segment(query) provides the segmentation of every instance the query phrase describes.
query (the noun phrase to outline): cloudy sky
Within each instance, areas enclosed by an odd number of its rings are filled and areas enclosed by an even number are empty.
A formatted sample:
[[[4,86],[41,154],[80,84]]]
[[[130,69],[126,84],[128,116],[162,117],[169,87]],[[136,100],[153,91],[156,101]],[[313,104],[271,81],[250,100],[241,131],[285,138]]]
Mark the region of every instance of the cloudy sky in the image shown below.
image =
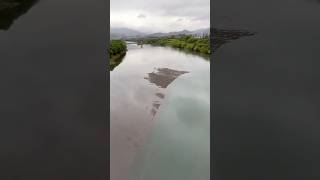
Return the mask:
[[[163,32],[176,31],[185,29],[189,30],[193,30],[202,28],[206,28],[210,26],[210,0],[111,0],[110,5],[110,23],[111,27],[124,27],[145,32]]]

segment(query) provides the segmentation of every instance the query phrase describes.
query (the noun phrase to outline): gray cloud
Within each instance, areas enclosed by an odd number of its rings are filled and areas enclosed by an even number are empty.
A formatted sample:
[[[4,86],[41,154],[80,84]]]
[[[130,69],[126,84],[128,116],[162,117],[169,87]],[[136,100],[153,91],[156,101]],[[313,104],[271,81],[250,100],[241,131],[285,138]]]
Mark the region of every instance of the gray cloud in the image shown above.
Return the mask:
[[[136,17],[141,18],[146,18],[146,15],[144,14],[140,14]]]
[[[110,5],[111,19],[111,26],[124,26],[130,28],[135,28],[136,30],[161,31],[166,31],[186,29],[194,29],[206,27],[210,27],[210,0],[163,0],[159,1],[149,0],[111,0]],[[150,26],[152,22],[155,26]],[[146,18],[146,14],[148,14],[148,18]],[[133,16],[136,20],[132,19]],[[181,19],[179,21],[176,19]]]

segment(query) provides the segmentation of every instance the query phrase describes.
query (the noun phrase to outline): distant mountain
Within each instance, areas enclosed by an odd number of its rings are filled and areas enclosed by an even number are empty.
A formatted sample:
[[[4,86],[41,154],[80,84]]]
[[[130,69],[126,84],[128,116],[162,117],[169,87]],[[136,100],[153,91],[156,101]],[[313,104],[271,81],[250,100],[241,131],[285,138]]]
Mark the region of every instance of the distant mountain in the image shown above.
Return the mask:
[[[208,34],[209,36],[210,32],[210,29],[208,28],[202,28],[204,29],[200,29],[193,31],[184,30],[180,31],[165,33],[155,33],[147,35],[147,36],[152,37],[164,37],[169,36],[186,35],[196,35],[200,36],[204,34]]]
[[[185,30],[172,32],[164,33],[160,33],[162,32],[149,34],[144,33],[134,30],[127,28],[111,28],[110,31],[111,39],[123,39],[128,38],[147,37],[164,37],[169,36],[188,35],[194,35],[201,36],[204,34],[210,34],[210,29],[208,28],[204,28],[193,31]]]
[[[163,33],[156,33],[150,34],[147,36],[152,37],[159,37],[172,36],[181,35],[185,34],[186,35],[190,33],[191,31],[186,30],[182,30],[182,31],[173,32]]]
[[[111,27],[110,32],[111,39],[118,39],[132,37],[141,37],[146,35],[147,34],[138,31],[127,28],[112,28]]]
[[[210,34],[210,28],[203,28],[201,29],[197,29],[199,30],[192,31],[192,34],[202,35],[205,34]]]

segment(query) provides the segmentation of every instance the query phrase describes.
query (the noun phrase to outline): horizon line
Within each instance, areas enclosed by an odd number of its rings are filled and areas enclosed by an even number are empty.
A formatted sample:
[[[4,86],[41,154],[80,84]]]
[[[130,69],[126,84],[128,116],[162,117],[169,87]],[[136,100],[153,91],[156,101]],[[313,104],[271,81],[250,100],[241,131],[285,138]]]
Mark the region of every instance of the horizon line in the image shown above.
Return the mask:
[[[164,32],[164,31],[151,32],[147,32],[139,30],[132,28],[125,27],[121,26],[123,27],[119,26],[113,27],[110,26],[110,31],[112,27],[113,28],[122,28],[136,31],[142,33],[148,34],[152,33],[150,34],[159,33],[168,33],[172,32],[187,31],[194,31],[202,29],[210,29],[210,25],[209,27],[204,27],[198,28],[194,30],[182,29],[183,30],[168,31]]]

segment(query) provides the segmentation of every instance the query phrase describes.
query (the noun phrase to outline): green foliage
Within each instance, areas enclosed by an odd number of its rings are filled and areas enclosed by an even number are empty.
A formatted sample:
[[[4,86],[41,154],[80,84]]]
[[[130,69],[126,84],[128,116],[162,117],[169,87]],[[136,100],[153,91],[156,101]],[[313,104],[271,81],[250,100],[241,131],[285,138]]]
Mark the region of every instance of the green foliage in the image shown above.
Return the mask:
[[[112,40],[110,44],[109,52],[109,56],[111,57],[117,55],[117,54],[121,54],[125,53],[127,49],[126,44],[124,41],[120,40]]]
[[[127,48],[126,43],[122,40],[112,40],[110,43],[109,51],[110,63],[109,61],[110,69],[111,70],[113,70],[116,66],[120,64],[127,50]]]
[[[210,46],[210,40],[208,36],[203,37],[199,38],[194,37],[190,35],[186,35],[178,38],[171,37],[167,37],[155,39],[144,39],[143,42],[147,44],[157,45],[164,46],[170,46],[175,48],[184,49],[191,51],[193,51],[205,54],[209,54],[211,53]]]

